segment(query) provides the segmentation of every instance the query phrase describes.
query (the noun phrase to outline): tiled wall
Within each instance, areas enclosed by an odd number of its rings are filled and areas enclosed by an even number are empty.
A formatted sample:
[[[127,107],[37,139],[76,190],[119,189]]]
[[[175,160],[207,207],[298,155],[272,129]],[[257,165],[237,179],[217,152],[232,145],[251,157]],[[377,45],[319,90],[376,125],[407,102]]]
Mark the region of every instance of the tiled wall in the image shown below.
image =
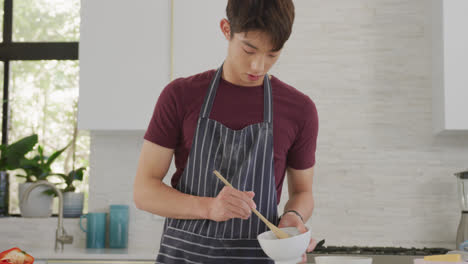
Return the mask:
[[[314,189],[316,201],[315,213],[309,222],[314,238],[325,238],[328,245],[394,246],[415,247],[453,247],[460,214],[456,191],[456,182],[453,173],[468,167],[468,133],[456,135],[432,135],[432,128],[431,91],[430,0],[333,0],[329,1],[309,0],[297,0],[294,32],[272,73],[309,95],[317,105],[320,121]],[[132,202],[132,186],[144,131],[123,133],[109,132],[91,133],[92,154],[91,158],[89,211],[107,210],[110,203],[123,203],[131,205],[130,235],[129,240],[130,249],[147,252],[157,250],[159,243],[162,220],[136,209]],[[83,247],[82,241],[76,247]]]

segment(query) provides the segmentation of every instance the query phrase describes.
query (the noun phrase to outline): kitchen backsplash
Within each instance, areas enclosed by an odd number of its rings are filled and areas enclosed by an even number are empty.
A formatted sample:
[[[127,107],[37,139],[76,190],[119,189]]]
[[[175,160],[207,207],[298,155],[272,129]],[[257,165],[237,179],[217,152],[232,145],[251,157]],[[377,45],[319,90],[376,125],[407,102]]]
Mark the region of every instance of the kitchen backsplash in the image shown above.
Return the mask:
[[[296,18],[293,34],[272,74],[307,94],[317,105],[320,122],[314,188],[316,202],[314,215],[308,223],[315,239],[326,239],[326,245],[396,246],[411,247],[454,247],[456,232],[460,214],[454,173],[468,167],[468,135],[432,135],[431,106],[430,0],[361,0],[353,1],[343,0],[331,1],[303,0],[296,2]],[[136,209],[132,201],[133,184],[144,131],[124,132],[91,132],[91,149],[89,212],[107,210],[110,204],[121,203],[130,205],[129,250],[153,253],[158,248],[163,222],[160,218]],[[56,219],[34,220],[34,225],[40,227],[42,236],[35,236],[37,230],[31,226],[31,220],[14,222],[0,218],[0,223],[9,223],[0,227],[0,233],[19,237],[19,242],[28,240],[52,247]],[[74,220],[65,221],[65,228],[79,239],[65,250],[72,250],[84,247],[84,237]],[[8,231],[11,225],[20,226],[17,233]],[[38,224],[48,220],[52,226]],[[282,203],[288,199],[283,192]],[[6,242],[0,242],[1,249]]]

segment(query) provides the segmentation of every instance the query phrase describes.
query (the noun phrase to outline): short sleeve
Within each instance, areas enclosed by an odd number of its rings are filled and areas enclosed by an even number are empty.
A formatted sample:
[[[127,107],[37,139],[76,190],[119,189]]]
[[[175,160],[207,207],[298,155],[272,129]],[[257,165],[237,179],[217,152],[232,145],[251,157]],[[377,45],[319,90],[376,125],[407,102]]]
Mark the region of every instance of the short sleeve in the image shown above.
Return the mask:
[[[288,167],[299,170],[307,169],[315,165],[315,159],[316,147],[318,132],[318,115],[316,107],[312,100],[308,96],[304,103],[304,118],[303,120],[295,140],[293,144],[288,152],[287,163]]]
[[[179,141],[181,133],[182,116],[181,103],[177,100],[180,100],[181,96],[177,96],[177,82],[173,81],[164,88],[159,97],[155,106],[153,114],[144,137],[147,140],[164,147],[168,148],[175,149]]]

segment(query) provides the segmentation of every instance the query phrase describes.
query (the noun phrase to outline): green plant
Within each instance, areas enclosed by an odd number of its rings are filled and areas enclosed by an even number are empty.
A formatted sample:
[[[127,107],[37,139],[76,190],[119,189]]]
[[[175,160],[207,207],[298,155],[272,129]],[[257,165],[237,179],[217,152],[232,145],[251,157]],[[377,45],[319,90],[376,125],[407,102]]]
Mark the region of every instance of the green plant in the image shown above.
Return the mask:
[[[57,184],[60,185],[65,184],[65,188],[62,189],[63,192],[74,192],[76,187],[72,184],[76,181],[82,181],[83,179],[84,170],[86,170],[86,168],[85,167],[81,167],[79,168],[71,171],[67,174],[58,173],[52,174],[55,175],[60,176],[64,181],[64,183]]]
[[[55,173],[54,175],[60,176],[64,182],[57,184],[62,187],[62,192],[74,192],[76,188],[74,184],[78,181],[82,181],[84,172],[86,169],[85,167],[81,167],[75,170],[76,150],[76,144],[78,131],[77,126],[77,121],[76,117],[77,109],[77,102],[75,102],[75,113],[74,117],[75,117],[74,127],[72,140],[70,144],[71,144],[72,161],[71,162],[72,167],[71,171],[67,174],[63,173]],[[64,171],[68,170],[68,166],[65,166]]]
[[[21,159],[19,168],[25,172],[25,175],[17,175],[17,177],[26,178],[26,182],[34,182],[40,180],[47,180],[47,177],[53,175],[51,167],[52,163],[62,154],[69,145],[55,152],[49,156],[44,155],[43,147],[40,144],[37,149],[38,154],[34,156],[34,157],[30,159],[26,158]]]
[[[37,134],[33,134],[33,135],[25,137],[9,145],[0,145],[0,171],[4,171],[13,170],[17,169],[21,167],[21,162],[25,159],[25,155],[31,151],[38,142],[38,138]]]

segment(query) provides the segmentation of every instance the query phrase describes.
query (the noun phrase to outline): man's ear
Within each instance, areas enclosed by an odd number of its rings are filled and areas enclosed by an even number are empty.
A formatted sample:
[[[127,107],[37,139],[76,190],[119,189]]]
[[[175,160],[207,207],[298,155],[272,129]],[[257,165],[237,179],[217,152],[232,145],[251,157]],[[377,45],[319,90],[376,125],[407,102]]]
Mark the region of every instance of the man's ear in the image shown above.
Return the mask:
[[[223,34],[228,41],[231,39],[231,29],[230,24],[228,20],[224,18],[224,19],[221,20],[220,25],[221,30]]]

